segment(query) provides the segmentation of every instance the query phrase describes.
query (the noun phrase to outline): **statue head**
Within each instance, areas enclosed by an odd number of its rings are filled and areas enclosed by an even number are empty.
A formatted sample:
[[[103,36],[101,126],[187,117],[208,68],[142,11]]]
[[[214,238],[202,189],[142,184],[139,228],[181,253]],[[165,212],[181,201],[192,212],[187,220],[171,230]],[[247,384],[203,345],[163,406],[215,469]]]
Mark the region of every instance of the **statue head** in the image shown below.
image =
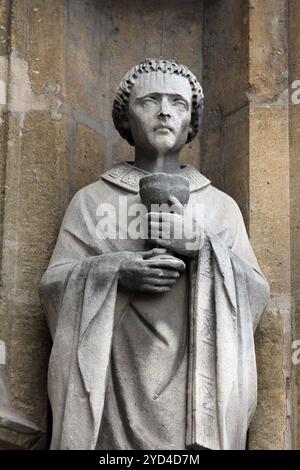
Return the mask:
[[[144,134],[145,138],[160,140],[172,145],[172,137],[174,146],[179,147],[191,141],[196,135],[200,127],[203,109],[203,94],[201,86],[197,79],[189,69],[183,65],[172,61],[160,59],[147,59],[143,62],[132,68],[124,77],[119,86],[114,100],[112,116],[116,128],[122,137],[128,141],[130,145],[135,145],[138,135],[139,129],[135,129],[135,122],[141,120],[145,131]],[[151,136],[151,129],[147,129],[151,124],[152,115],[152,129],[156,130],[153,116],[157,112],[156,118],[162,125],[156,133]],[[168,125],[170,121],[170,135],[168,136]]]

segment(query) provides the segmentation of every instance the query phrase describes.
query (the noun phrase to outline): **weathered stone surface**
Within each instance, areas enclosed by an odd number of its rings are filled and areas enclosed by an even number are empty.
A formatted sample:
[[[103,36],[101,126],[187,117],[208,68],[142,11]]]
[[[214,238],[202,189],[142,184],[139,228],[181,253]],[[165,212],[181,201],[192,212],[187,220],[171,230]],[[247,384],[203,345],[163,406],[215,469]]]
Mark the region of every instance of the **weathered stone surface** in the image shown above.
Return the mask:
[[[16,138],[10,147],[10,160],[7,167],[7,213],[5,230],[6,238],[4,242],[6,257],[5,265],[6,273],[11,272],[14,287],[13,291],[19,300],[31,302],[36,302],[38,298],[36,288],[41,270],[47,261],[49,254],[49,248],[53,246],[51,239],[57,231],[60,218],[68,200],[68,190],[66,184],[68,180],[68,167],[66,157],[66,121],[52,121],[47,113],[33,112],[27,114],[22,128],[19,122],[15,121],[16,130],[20,134],[18,146]],[[18,260],[22,269],[16,271],[13,267],[9,268],[13,259]],[[11,234],[14,234],[15,243],[8,243],[13,240]],[[11,122],[11,132],[13,123]],[[38,199],[39,204],[35,204]]]
[[[280,0],[279,2],[267,1],[236,2],[230,1],[205,2],[204,29],[204,85],[206,89],[206,112],[202,161],[202,169],[216,181],[219,187],[224,188],[237,198],[248,223],[248,228],[255,252],[272,289],[272,302],[257,332],[257,344],[259,387],[259,404],[249,436],[249,448],[290,448],[293,444],[293,431],[291,349],[292,330],[293,326],[291,294],[291,262],[297,264],[292,245],[297,245],[290,229],[290,179],[294,173],[290,171],[289,146],[287,24],[288,1]],[[295,29],[298,17],[292,15],[295,5],[289,4],[289,10]],[[294,210],[294,228],[298,225],[296,212]],[[297,63],[296,55],[291,55],[292,63]],[[295,182],[294,187],[294,199],[298,195]],[[272,383],[272,390],[268,389],[267,383]],[[213,143],[219,143],[213,151]],[[296,163],[292,163],[297,174]],[[239,160],[239,153],[244,157]]]
[[[47,396],[47,364],[50,351],[50,340],[45,316],[41,314],[40,304],[34,305],[19,302],[21,303],[13,307],[13,322],[11,334],[10,355],[10,365],[11,369],[10,378],[11,400],[11,407],[21,413],[29,419],[45,432],[47,428],[48,401],[40,399]]]
[[[109,111],[109,106],[106,101],[107,97],[107,87],[106,74],[108,66],[109,45],[106,40],[106,34],[109,27],[105,22],[110,20],[107,14],[108,8],[103,1],[88,0],[87,2],[82,2],[78,0],[66,3],[68,22],[67,20],[66,26],[66,99],[68,103],[88,116],[96,121],[104,121]]]
[[[295,322],[293,340],[300,340],[300,246],[299,242],[300,232],[300,207],[299,203],[300,197],[300,129],[299,125],[300,119],[300,114],[299,91],[299,86],[293,88],[294,81],[300,79],[300,34],[299,30],[300,14],[300,3],[295,0],[289,1],[289,73],[290,95],[290,107],[289,111],[290,125],[289,129],[290,149],[290,196],[291,218],[291,280],[292,304]],[[294,399],[292,414],[295,415],[294,448],[300,449],[300,364],[294,364],[296,380],[294,386],[296,391]],[[294,94],[296,90],[298,101],[294,102]]]
[[[205,66],[203,70],[203,83],[205,94],[205,109],[203,127],[201,162],[201,169],[212,181],[218,187],[234,195],[243,210],[247,210],[246,191],[240,194],[239,189],[241,180],[238,169],[232,174],[233,166],[232,161],[237,155],[246,154],[248,143],[247,123],[248,55],[248,13],[247,2],[231,0],[227,1],[204,2],[204,20],[203,53]],[[228,171],[238,184],[235,191],[235,185],[229,176]],[[230,126],[235,121],[237,125]],[[247,211],[245,216],[247,221]]]
[[[104,168],[105,154],[105,142],[102,136],[100,136],[94,131],[86,127],[79,124],[77,125],[76,142],[77,159],[74,163],[76,174],[76,188],[79,189],[89,184],[98,180],[103,172]]]
[[[171,7],[156,0],[155,2],[147,0],[140,2],[136,0],[130,2],[116,1],[109,5],[103,0],[99,1],[91,0],[84,2],[77,0],[68,3],[67,9],[66,40],[66,101],[74,108],[93,120],[98,129],[106,138],[106,168],[124,159],[132,159],[132,149],[126,144],[122,143],[114,128],[111,117],[111,104],[117,87],[123,76],[124,70],[148,57],[163,55],[167,58],[174,58],[190,67],[197,76],[201,78],[202,66],[201,56],[202,42],[201,36],[202,14],[202,2],[191,0],[183,3],[176,0]],[[199,142],[195,142],[185,150],[183,160],[199,164]]]
[[[0,56],[8,54],[7,53],[7,52],[9,41],[8,35],[10,19],[10,1],[8,0],[2,0],[0,6]]]
[[[284,384],[283,380],[282,365],[284,358],[284,353],[282,346],[284,339],[284,328],[281,308],[276,308],[272,311],[265,312],[257,330],[256,339],[256,352],[258,371],[258,408],[251,425],[250,434],[250,447],[253,449],[262,449],[266,450],[283,449],[285,444],[284,439],[284,428],[283,424],[285,419],[286,398],[282,391]]]
[[[15,1],[11,2],[12,8],[11,7],[10,28],[10,45],[15,51],[18,56],[23,59],[26,59],[27,55],[28,35],[28,10],[34,8],[33,0],[26,0],[21,2],[19,1]]]
[[[147,56],[165,55],[186,62],[197,75],[201,76],[201,48],[202,2],[192,0],[187,2],[173,2],[172,9],[158,1],[132,2],[126,4],[120,1],[110,3],[94,0],[65,2],[57,0],[5,1],[1,2],[0,17],[0,57],[11,46],[9,69],[8,115],[4,104],[2,118],[4,122],[0,125],[1,155],[9,154],[7,160],[1,158],[0,179],[0,212],[4,218],[1,274],[0,319],[0,340],[5,345],[6,363],[1,365],[0,400],[3,404],[11,403],[45,430],[46,424],[47,397],[45,391],[45,376],[48,339],[37,293],[37,285],[49,259],[63,213],[71,195],[81,187],[98,178],[100,173],[118,161],[132,158],[132,149],[120,139],[113,127],[111,116],[111,102],[124,70]],[[197,164],[199,160],[199,140],[188,147],[184,160]],[[2,58],[0,80],[6,80],[6,57]],[[40,356],[40,367],[34,360]],[[5,212],[4,209],[4,191],[6,187]],[[10,44],[6,41],[10,30]],[[27,334],[22,338],[22,328]],[[22,356],[22,340],[25,352]]]
[[[10,334],[10,322],[7,317],[7,310],[3,301],[0,298],[0,311],[1,339],[1,350],[0,373],[0,406],[7,406],[10,400],[9,379],[10,370],[9,369],[9,362],[8,349]]]
[[[4,338],[8,357],[5,374],[8,379],[8,385],[10,404],[45,430],[47,414],[46,381],[46,374],[49,351],[49,339],[44,316],[39,304],[37,288],[43,270],[47,264],[53,245],[53,239],[58,229],[58,225],[69,196],[66,184],[68,180],[68,167],[66,163],[66,121],[52,121],[47,113],[33,112],[27,114],[23,121],[17,115],[10,119],[9,132],[10,142],[9,147],[6,178],[7,186],[4,223],[1,302],[2,317],[5,321],[1,328],[1,333],[6,332]]]
[[[30,80],[33,91],[37,93],[51,93],[53,87],[59,86],[61,90],[64,82],[64,62],[65,64],[64,47],[65,40],[64,31],[64,1],[58,0],[36,0],[30,4],[27,21],[29,25],[28,49],[29,55],[28,59]]]
[[[269,0],[262,2],[258,0],[251,0],[249,3],[249,34],[250,64],[249,73],[250,93],[257,102],[263,100],[273,102],[281,99],[281,94],[286,90],[288,74],[288,57],[287,53],[288,47],[287,24],[288,19],[287,14],[288,2],[284,0],[273,1]],[[283,98],[283,104],[287,100]]]
[[[277,293],[289,293],[290,272],[289,257],[290,252],[289,239],[290,228],[289,223],[289,169],[288,160],[289,156],[287,126],[288,122],[287,110],[275,108],[251,108],[250,115],[251,122],[250,129],[250,160],[249,164],[250,218],[249,232],[259,259],[265,267],[265,273],[271,283],[273,291]]]
[[[0,117],[1,124],[0,125],[0,152],[1,156],[0,161],[0,247],[2,246],[3,223],[4,209],[5,187],[6,163],[7,138],[7,114],[1,112]],[[2,252],[0,248],[0,266],[1,266]],[[0,270],[0,277],[1,275],[1,268]]]
[[[249,131],[249,107],[247,105],[229,115],[223,119],[222,134],[222,139],[220,144],[223,178],[225,191],[234,198],[238,204],[243,214],[244,220],[247,227],[249,220]]]
[[[253,426],[250,430],[249,439],[250,448],[265,448],[286,449],[292,447],[292,426],[291,422],[292,382],[291,352],[292,326],[291,288],[290,279],[291,274],[290,217],[289,180],[290,176],[289,159],[289,132],[287,62],[287,2],[283,0],[278,2],[251,2],[250,9],[249,76],[251,91],[249,95],[250,107],[249,140],[249,193],[250,211],[249,232],[255,250],[269,280],[272,294],[271,301],[265,317],[257,332],[258,373],[260,378],[259,387],[259,403]],[[273,387],[266,388],[270,382]]]
[[[240,0],[219,0],[212,2],[208,0],[204,2],[204,29],[203,50],[205,66],[203,70],[203,81],[205,85],[206,101],[206,122],[211,122],[210,114],[217,109],[224,115],[231,113],[243,106],[247,103],[248,71],[248,3]]]
[[[109,169],[111,166],[116,164],[122,161],[123,159],[127,161],[132,161],[134,158],[134,149],[123,139],[121,139],[119,135],[115,129],[114,131],[108,134],[107,145],[107,152],[112,154],[112,159],[106,159],[105,165],[105,169]],[[111,140],[110,145],[108,140],[110,135]]]
[[[26,450],[41,449],[45,448],[45,433],[44,433],[30,422],[30,421],[14,411],[11,411],[0,407],[0,450]]]
[[[220,116],[219,114],[214,123],[209,127],[205,127],[202,134],[203,135],[201,143],[201,172],[211,180],[212,184],[219,188],[224,188],[224,163],[222,159],[222,125]]]
[[[197,168],[199,168],[200,164],[200,155],[201,149],[200,151],[201,146],[199,138],[196,137],[193,141],[189,143],[183,148],[181,160],[183,164],[189,164],[193,165]]]
[[[7,123],[8,118],[7,113],[7,91],[8,69],[8,46],[9,42],[8,33],[9,27],[10,3],[8,0],[4,0],[0,5],[0,268],[2,255],[1,249],[2,243],[3,221],[4,207],[5,185],[6,160],[7,140],[7,132],[8,128]],[[1,277],[1,267],[0,269],[0,279]],[[0,380],[0,388],[1,386],[1,378]]]

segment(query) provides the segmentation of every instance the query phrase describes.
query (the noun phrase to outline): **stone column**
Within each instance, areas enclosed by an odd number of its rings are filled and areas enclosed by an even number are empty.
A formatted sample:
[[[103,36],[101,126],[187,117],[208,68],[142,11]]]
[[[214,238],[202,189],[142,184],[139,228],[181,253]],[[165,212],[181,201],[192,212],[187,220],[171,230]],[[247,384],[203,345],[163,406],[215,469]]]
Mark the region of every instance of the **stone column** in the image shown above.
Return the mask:
[[[7,110],[7,94],[8,72],[8,64],[9,44],[8,37],[9,33],[10,11],[10,1],[7,0],[2,2],[0,6],[0,267],[2,264],[2,254],[3,230],[4,206],[6,164],[7,142],[8,115]],[[1,328],[0,343],[0,395],[2,403],[6,403],[8,399],[7,380],[7,369],[6,365],[7,359],[6,342],[7,332],[4,327]],[[5,315],[2,313],[0,324],[4,323]],[[0,276],[0,287],[2,282]],[[0,309],[1,305],[2,301],[0,299]]]
[[[300,423],[299,419],[300,413],[300,356],[299,351],[300,329],[300,32],[299,28],[300,20],[300,2],[296,0],[290,0],[289,5],[289,85],[290,95],[289,116],[290,122],[289,128],[290,150],[290,201],[291,223],[291,295],[294,318],[294,333],[293,340],[295,341],[293,351],[295,362],[293,365],[295,378],[294,389],[292,416],[293,416],[293,426],[296,428],[294,434],[294,448],[300,449]]]
[[[5,196],[4,202],[1,252],[2,256],[1,271],[0,337],[2,346],[1,382],[6,394],[1,394],[0,421],[0,440],[11,446],[18,445],[24,448],[30,448],[46,445],[42,438],[46,434],[48,409],[46,385],[47,365],[50,343],[46,324],[39,302],[37,287],[41,274],[46,267],[58,224],[68,197],[68,189],[65,185],[67,171],[66,158],[66,140],[67,122],[59,112],[61,83],[63,68],[63,3],[59,1],[17,1],[3,2],[6,7],[6,22],[4,26],[7,34],[7,71],[5,85],[7,100],[5,131],[3,173]]]
[[[205,3],[204,42],[204,86],[206,93],[206,119],[203,137],[202,170],[208,174],[216,185],[234,197],[239,204],[244,216],[253,248],[271,287],[271,300],[256,333],[256,347],[258,371],[258,407],[249,432],[249,449],[286,449],[295,447],[295,411],[293,407],[294,379],[291,364],[291,346],[293,331],[293,304],[291,300],[292,278],[295,294],[299,277],[292,265],[299,266],[299,254],[295,257],[298,214],[296,199],[299,195],[297,177],[291,176],[299,168],[295,156],[290,160],[290,151],[296,153],[296,142],[299,136],[296,130],[296,116],[293,127],[294,146],[290,147],[290,123],[288,65],[289,56],[288,29],[288,0],[246,1],[227,0]],[[296,28],[296,20],[293,15],[294,29],[291,22],[290,34]],[[295,2],[291,2],[290,9],[295,7]]]
[[[249,3],[249,101],[250,105],[249,124],[249,198],[250,209],[249,232],[253,246],[271,288],[271,300],[259,326],[256,337],[258,373],[258,408],[251,427],[249,443],[251,449],[288,449],[292,447],[291,419],[292,389],[291,363],[292,317],[291,292],[290,194],[289,131],[288,54],[288,2],[284,0],[260,2],[256,0]]]

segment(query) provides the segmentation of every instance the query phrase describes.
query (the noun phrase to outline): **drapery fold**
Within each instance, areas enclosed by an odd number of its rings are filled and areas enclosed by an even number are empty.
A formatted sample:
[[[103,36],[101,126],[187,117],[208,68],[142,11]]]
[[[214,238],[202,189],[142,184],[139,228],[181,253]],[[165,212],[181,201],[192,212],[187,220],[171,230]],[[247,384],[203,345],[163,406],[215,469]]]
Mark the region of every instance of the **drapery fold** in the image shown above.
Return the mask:
[[[254,332],[260,316],[267,304],[269,296],[269,288],[262,274],[243,260],[225,245],[221,237],[208,233],[194,270],[195,281],[192,294],[193,300],[191,307],[190,361],[189,390],[187,445],[192,448],[221,449],[245,449],[246,436],[249,423],[256,406],[256,367],[254,341]]]

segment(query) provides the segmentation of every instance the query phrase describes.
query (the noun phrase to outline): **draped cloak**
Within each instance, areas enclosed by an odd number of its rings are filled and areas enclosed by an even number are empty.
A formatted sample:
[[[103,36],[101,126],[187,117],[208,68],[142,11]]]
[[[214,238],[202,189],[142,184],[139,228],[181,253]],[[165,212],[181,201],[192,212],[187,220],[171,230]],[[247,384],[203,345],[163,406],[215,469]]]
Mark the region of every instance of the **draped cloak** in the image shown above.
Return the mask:
[[[117,239],[99,237],[97,211],[99,204],[108,203],[117,208],[121,196],[130,204],[140,201],[138,190],[139,179],[147,173],[124,161],[104,174],[100,180],[80,190],[73,198],[65,214],[51,261],[40,283],[40,297],[47,316],[53,343],[48,372],[48,391],[53,414],[52,449],[95,449],[97,442],[104,407],[114,329],[121,323],[123,313],[130,302],[132,294],[118,285],[118,274],[120,263],[119,251],[145,251],[145,241],[129,239],[125,232]],[[256,406],[256,366],[253,334],[269,298],[268,285],[260,270],[250,244],[239,208],[229,196],[213,187],[207,179],[191,166],[185,166],[178,172],[189,179],[191,191],[189,204],[199,208],[199,222],[205,235],[205,242],[194,258],[189,261],[189,371],[187,394],[187,415],[186,446],[193,448],[222,449],[245,449],[247,429]],[[119,223],[112,217],[111,227]]]

